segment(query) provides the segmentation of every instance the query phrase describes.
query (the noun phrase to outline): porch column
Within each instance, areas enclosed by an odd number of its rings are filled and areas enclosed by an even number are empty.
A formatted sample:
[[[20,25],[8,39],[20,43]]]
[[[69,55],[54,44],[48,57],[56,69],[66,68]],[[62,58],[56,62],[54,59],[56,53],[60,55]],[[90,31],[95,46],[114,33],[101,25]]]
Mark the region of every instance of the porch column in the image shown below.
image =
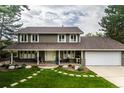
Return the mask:
[[[81,51],[81,63],[84,67],[85,65],[85,51]]]
[[[58,65],[60,65],[60,49],[58,52]]]
[[[11,56],[10,63],[13,64],[13,52],[11,50]]]
[[[37,65],[39,65],[39,51],[37,51]]]

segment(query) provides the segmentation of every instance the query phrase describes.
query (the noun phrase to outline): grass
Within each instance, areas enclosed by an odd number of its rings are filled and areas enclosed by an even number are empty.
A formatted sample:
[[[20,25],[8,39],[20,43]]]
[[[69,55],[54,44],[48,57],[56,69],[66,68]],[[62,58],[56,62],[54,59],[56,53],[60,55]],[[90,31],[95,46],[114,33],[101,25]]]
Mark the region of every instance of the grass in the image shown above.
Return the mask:
[[[5,72],[0,71],[0,87],[5,87],[3,86],[9,87],[9,85],[22,79],[25,78],[30,75],[34,72],[35,72],[39,69],[37,68],[33,67],[35,68],[29,69],[19,69]]]
[[[41,73],[36,76],[35,76],[31,79],[25,82],[21,83],[14,87],[19,88],[114,88],[118,87],[108,81],[100,77],[90,78],[76,77],[72,77],[61,74],[58,73],[51,70],[43,70],[45,71],[41,71]],[[4,72],[0,72],[0,87],[6,86],[19,80],[25,78],[30,75],[34,72],[35,72],[39,69],[33,68],[28,70],[26,69],[22,69],[14,71]],[[64,72],[72,73],[72,72],[74,73],[81,74],[83,73],[72,71],[73,72],[69,71],[60,69],[58,70],[62,70]],[[87,74],[91,73],[94,74],[96,73],[90,72]]]
[[[95,75],[97,74],[93,72],[89,70],[90,71],[85,72],[74,70],[76,71],[67,70],[60,67],[59,67],[57,68],[56,69],[56,70],[60,70],[67,73],[73,74],[86,75]]]

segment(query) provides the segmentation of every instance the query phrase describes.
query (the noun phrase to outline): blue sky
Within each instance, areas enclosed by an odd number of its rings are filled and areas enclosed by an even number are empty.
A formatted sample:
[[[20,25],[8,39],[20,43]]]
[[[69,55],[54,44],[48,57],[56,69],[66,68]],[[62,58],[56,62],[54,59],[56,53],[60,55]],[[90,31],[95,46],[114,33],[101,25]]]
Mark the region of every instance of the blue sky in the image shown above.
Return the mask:
[[[31,11],[26,11],[22,12],[22,22],[24,23],[24,27],[31,26],[63,26],[61,25],[66,26],[75,26],[79,27],[82,31],[83,30],[85,34],[90,32],[94,33],[99,31],[100,27],[98,24],[98,23],[102,17],[102,16],[106,15],[104,14],[104,10],[106,6],[97,6],[93,5],[87,6],[88,5],[76,6],[78,5],[70,6],[68,5],[64,6],[60,5],[62,6],[57,5],[51,6],[46,5],[48,6],[29,6],[30,10]]]

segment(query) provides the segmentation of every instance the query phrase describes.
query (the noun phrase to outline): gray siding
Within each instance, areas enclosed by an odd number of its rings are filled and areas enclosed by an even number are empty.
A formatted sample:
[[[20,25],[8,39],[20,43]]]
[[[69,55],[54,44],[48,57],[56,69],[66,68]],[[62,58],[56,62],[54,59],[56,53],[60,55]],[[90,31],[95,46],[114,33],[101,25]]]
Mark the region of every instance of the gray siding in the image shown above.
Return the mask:
[[[41,35],[40,33],[39,38],[39,42],[46,43],[52,43],[57,42],[57,35],[50,35],[52,34],[44,35],[43,34]]]

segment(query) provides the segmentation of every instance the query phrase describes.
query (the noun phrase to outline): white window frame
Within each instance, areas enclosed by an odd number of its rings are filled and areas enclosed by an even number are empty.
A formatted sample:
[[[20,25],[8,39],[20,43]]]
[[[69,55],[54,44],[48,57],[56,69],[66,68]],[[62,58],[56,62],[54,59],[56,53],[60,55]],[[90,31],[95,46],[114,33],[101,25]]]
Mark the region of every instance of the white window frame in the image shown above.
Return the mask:
[[[26,34],[20,34],[20,42],[28,42],[28,35]],[[23,35],[26,35],[26,41],[22,41]]]
[[[20,59],[34,59],[35,57],[35,53],[33,53],[33,51],[28,52],[30,51],[21,51],[20,54]]]
[[[69,55],[69,51],[63,51],[63,57],[65,60],[68,56],[68,54],[70,58],[74,59],[75,57],[75,51],[70,51],[70,53]]]
[[[66,41],[66,36],[67,35],[61,34],[59,35],[58,36],[58,40],[56,40],[60,43],[65,43]],[[64,40],[62,41],[61,42],[59,37],[61,36],[62,38],[62,35],[64,35]]]
[[[31,34],[31,42],[35,43],[39,42],[39,34]],[[33,35],[37,36],[37,41],[33,41]]]
[[[74,34],[73,34],[69,35],[69,42],[73,43],[77,43],[78,41],[78,35]],[[74,35],[72,36],[76,35],[76,41],[74,41],[74,38],[72,41],[71,36]]]

